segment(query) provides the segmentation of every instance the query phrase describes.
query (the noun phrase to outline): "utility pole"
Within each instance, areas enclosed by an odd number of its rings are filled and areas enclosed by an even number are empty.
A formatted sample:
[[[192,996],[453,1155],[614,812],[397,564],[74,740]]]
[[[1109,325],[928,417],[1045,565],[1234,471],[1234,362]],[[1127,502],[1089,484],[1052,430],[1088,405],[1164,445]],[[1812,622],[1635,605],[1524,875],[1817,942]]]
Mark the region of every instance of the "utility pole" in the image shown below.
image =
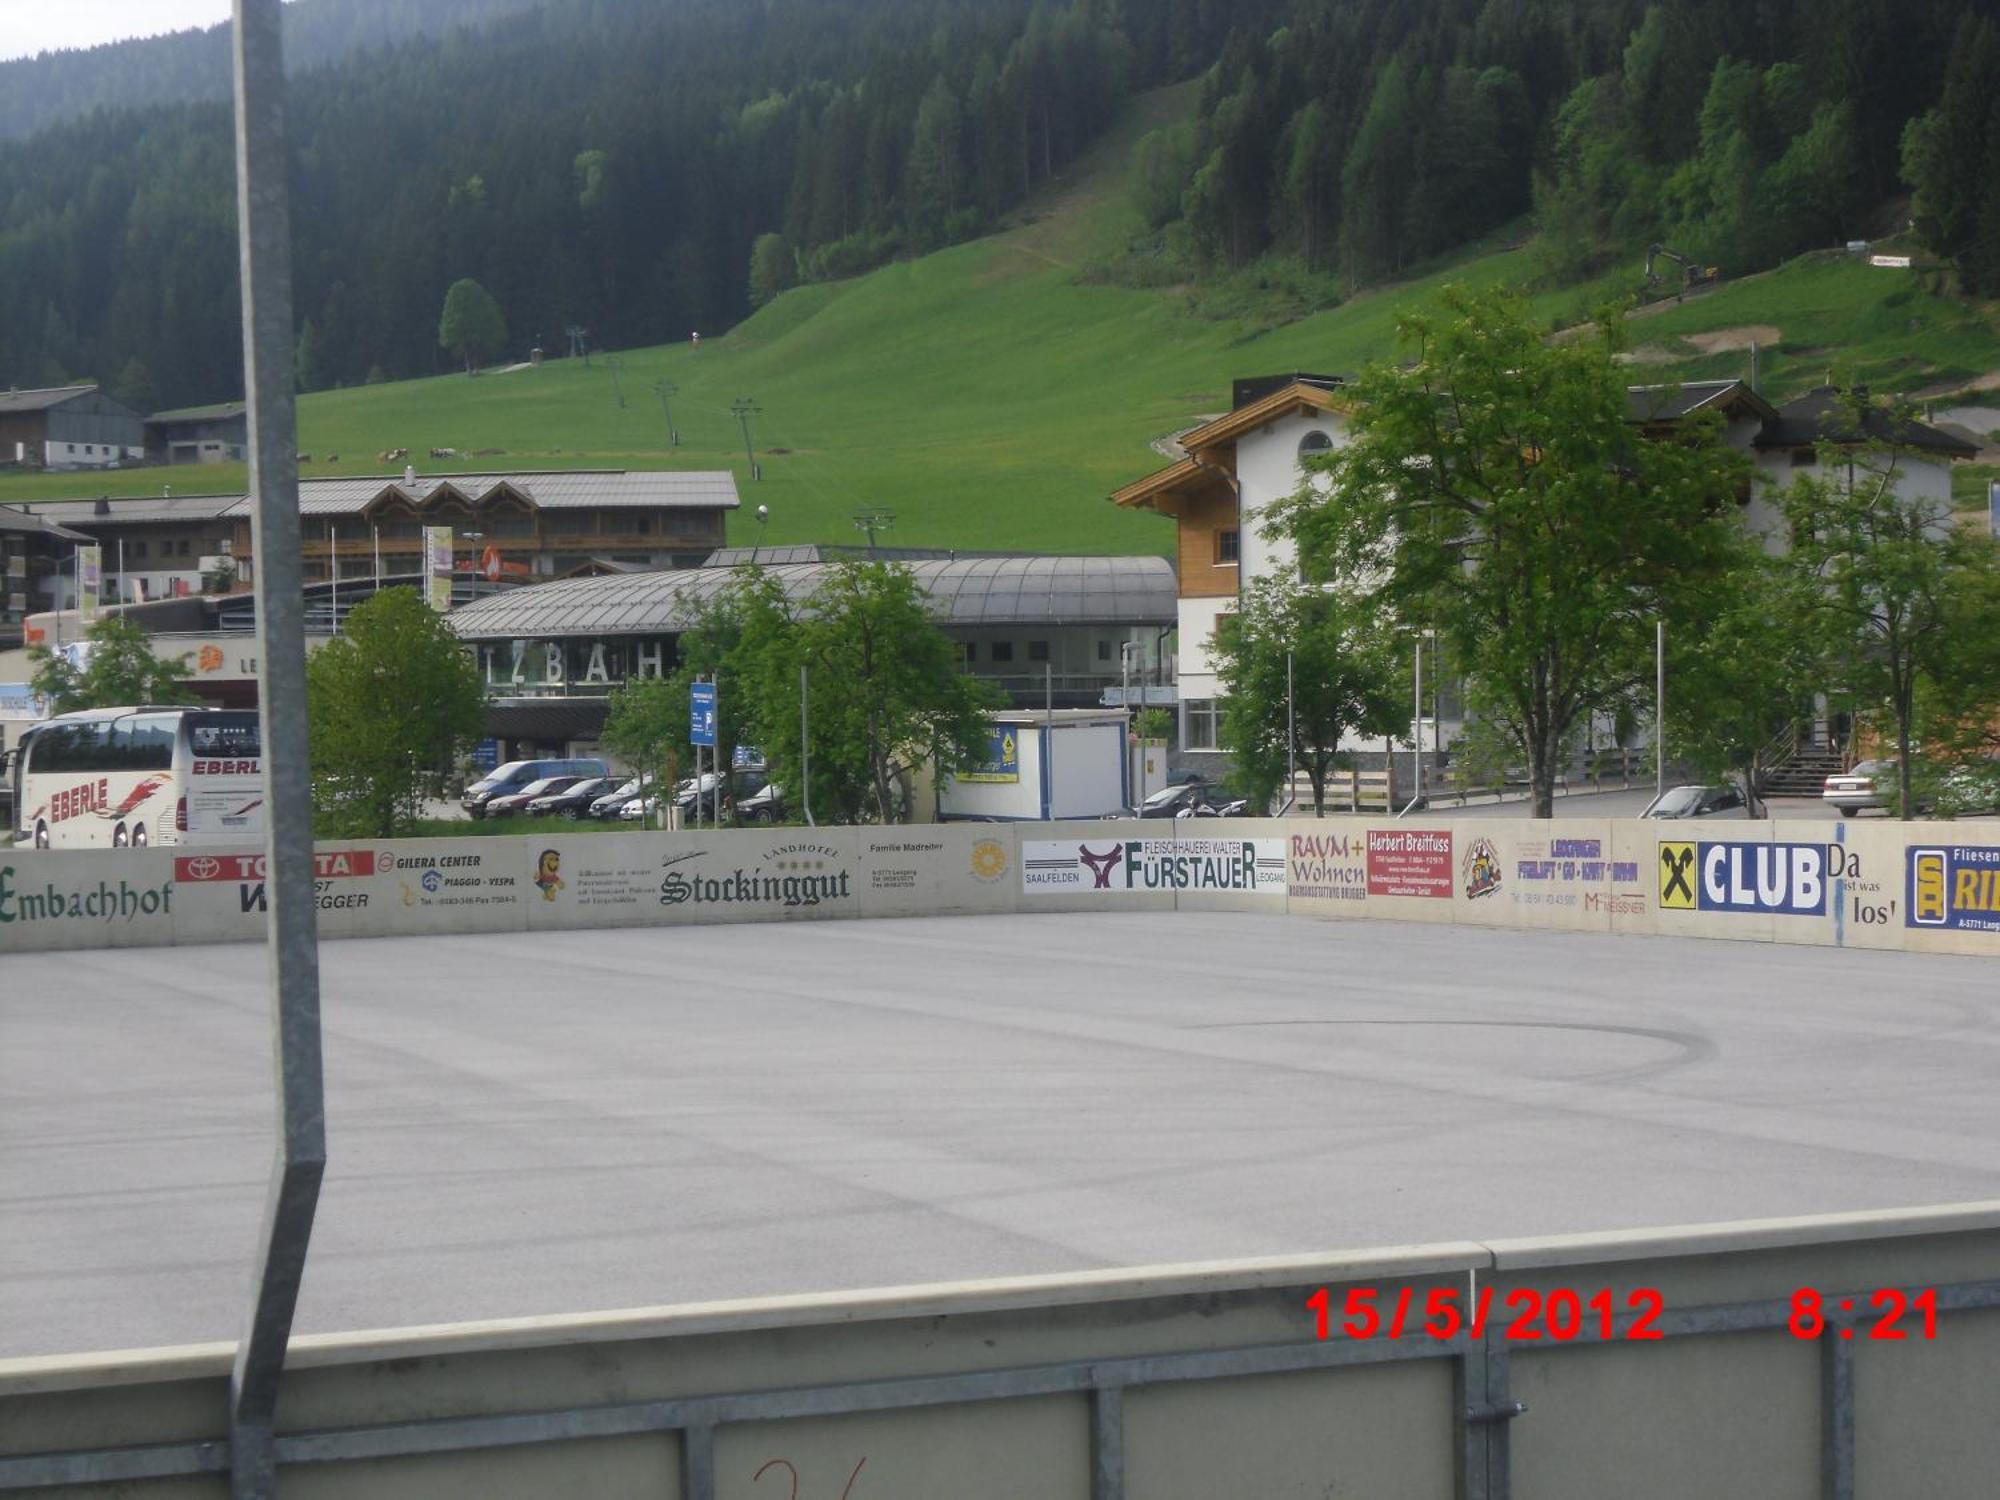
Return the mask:
[[[674,382],[662,380],[654,383],[653,388],[660,401],[664,418],[669,432],[670,446],[678,446],[679,440],[677,431],[674,426],[670,408],[670,398],[679,393],[679,387]]]
[[[756,518],[758,526],[757,542],[753,548],[753,566],[758,562],[763,542],[765,538],[765,530],[769,513],[768,506],[760,503],[756,511]]]
[[[803,662],[800,667],[801,754],[800,763],[800,792],[803,815],[809,826],[816,826],[810,810],[809,773],[809,723],[808,670]]]
[[[756,481],[761,479],[761,471],[755,460],[750,431],[750,419],[761,414],[761,408],[750,398],[744,397],[732,402],[731,413],[739,419],[744,439],[751,480]]]
[[[872,554],[876,547],[876,532],[892,530],[895,518],[894,512],[878,507],[868,507],[855,513],[852,520],[855,527],[866,535],[869,549]]]

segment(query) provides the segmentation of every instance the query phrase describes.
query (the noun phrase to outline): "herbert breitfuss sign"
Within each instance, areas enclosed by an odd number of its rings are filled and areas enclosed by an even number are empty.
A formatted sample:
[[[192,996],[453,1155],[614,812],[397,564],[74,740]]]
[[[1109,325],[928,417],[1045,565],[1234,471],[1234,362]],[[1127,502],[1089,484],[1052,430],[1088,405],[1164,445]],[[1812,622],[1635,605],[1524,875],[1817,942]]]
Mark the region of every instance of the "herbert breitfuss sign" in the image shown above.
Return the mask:
[[[1066,842],[1024,841],[1021,848],[1022,890],[1029,895],[1087,891],[1169,892],[1234,892],[1283,896],[1287,889],[1286,844],[1282,838],[1260,839],[1148,839]]]

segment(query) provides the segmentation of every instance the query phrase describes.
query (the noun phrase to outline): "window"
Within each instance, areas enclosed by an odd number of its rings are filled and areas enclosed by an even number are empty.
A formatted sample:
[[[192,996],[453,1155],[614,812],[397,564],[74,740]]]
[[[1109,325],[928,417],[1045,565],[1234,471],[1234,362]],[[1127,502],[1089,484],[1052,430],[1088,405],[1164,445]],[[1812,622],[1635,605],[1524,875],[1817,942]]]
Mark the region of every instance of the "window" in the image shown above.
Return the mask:
[[[1050,644],[1045,640],[1029,641],[1028,652],[1030,662],[1048,662],[1050,658]]]
[[[1216,565],[1235,565],[1239,560],[1240,532],[1234,528],[1216,532]]]
[[[189,539],[183,538],[176,542],[176,556],[181,557],[191,556],[191,544]]]
[[[993,663],[1011,663],[1013,659],[1013,646],[1011,642],[1005,641],[997,641],[991,644],[990,656]]]
[[[1330,436],[1322,430],[1314,429],[1304,434],[1300,440],[1297,451],[1298,457],[1302,460],[1331,449],[1332,443]]]
[[[1217,732],[1218,706],[1217,699],[1185,701],[1182,706],[1182,749],[1188,751],[1215,751],[1218,747]]]
[[[1112,651],[1110,642],[1106,640],[1099,640],[1096,644],[1096,659],[1100,662],[1107,662],[1111,659]]]
[[[1814,448],[1794,448],[1790,454],[1790,465],[1795,468],[1811,466],[1816,456]]]
[[[148,543],[144,540],[136,540],[131,543],[131,556],[136,559],[145,559],[148,554]]]
[[[959,643],[959,659],[962,665],[971,665],[977,661],[977,648],[975,642],[966,641]]]

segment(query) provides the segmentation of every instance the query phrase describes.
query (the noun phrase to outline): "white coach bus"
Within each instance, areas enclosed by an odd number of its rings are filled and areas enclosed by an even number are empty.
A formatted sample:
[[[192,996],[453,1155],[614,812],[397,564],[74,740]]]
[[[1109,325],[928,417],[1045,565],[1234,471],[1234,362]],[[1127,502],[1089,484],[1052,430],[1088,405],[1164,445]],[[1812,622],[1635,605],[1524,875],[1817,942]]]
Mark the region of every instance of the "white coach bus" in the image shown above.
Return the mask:
[[[169,707],[95,709],[59,715],[25,733],[11,759],[16,844],[41,849],[143,847],[260,840],[265,824],[259,721],[256,712]]]

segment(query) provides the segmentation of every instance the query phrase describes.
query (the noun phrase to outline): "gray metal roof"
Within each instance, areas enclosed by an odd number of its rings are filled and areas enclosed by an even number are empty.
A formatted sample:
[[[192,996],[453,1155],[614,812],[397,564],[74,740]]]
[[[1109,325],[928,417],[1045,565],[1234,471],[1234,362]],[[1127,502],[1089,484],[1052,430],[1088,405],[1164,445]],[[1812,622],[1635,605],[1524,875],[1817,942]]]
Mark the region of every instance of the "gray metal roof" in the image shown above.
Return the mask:
[[[0,412],[17,412],[42,410],[61,405],[79,396],[91,393],[98,388],[93,384],[82,384],[63,387],[0,391]]]
[[[214,519],[232,514],[243,502],[242,495],[216,495],[161,496],[108,499],[105,510],[99,511],[97,500],[77,500],[30,503],[35,514],[55,522],[67,525],[187,522]]]
[[[394,493],[421,506],[450,489],[478,506],[504,485],[543,509],[734,509],[740,505],[733,474],[727,471],[559,471],[501,474],[420,476],[408,485],[399,477],[303,479],[299,485],[302,516],[339,516],[359,514],[377,499]],[[200,496],[112,498],[110,516],[98,514],[94,500],[29,502],[37,513],[65,522],[175,520],[247,516],[253,505],[247,494]]]
[[[221,420],[247,414],[246,404],[240,400],[159,411],[147,416],[145,420],[149,424],[180,423]]]
[[[919,561],[906,565],[931,599],[940,624],[960,627],[1113,624],[1171,626],[1177,617],[1177,579],[1172,565],[1163,557],[1016,556]],[[734,568],[705,568],[559,581],[514,589],[454,611],[447,620],[467,640],[547,639],[676,634],[687,626],[690,606],[728,587],[739,575]],[[765,568],[793,601],[808,601],[837,564],[799,563]]]
[[[727,471],[554,471],[495,474],[421,475],[408,484],[400,476],[306,480],[300,482],[301,512],[308,515],[356,514],[391,490],[421,505],[449,489],[478,505],[504,486],[527,497],[534,505],[546,509],[593,508],[736,508],[740,503],[733,474]]]
[[[50,518],[6,506],[0,506],[0,531],[16,534],[45,535],[57,540],[78,543],[87,543],[91,539],[80,533],[66,529]]]

